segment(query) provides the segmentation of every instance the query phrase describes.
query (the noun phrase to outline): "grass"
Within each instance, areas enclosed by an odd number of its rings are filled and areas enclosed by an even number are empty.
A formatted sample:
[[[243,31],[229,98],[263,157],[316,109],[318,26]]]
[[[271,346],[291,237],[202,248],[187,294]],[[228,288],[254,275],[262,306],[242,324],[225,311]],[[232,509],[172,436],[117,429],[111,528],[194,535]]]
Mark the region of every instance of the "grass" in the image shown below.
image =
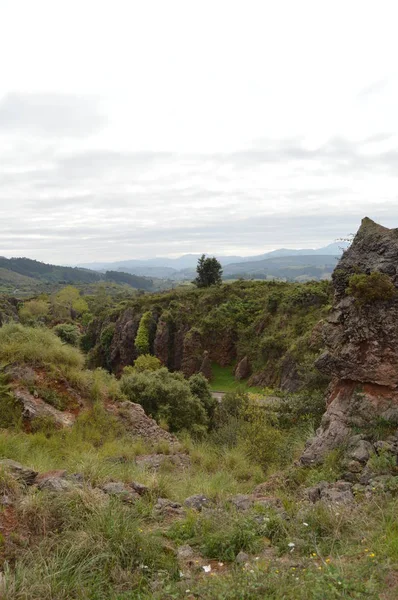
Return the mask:
[[[48,434],[0,430],[0,456],[14,459],[41,472],[60,468],[83,473],[86,481],[96,486],[108,481],[137,481],[150,487],[150,494],[129,506],[88,486],[62,494],[52,494],[18,486],[4,469],[0,474],[0,492],[14,497],[15,532],[2,539],[0,549],[0,586],[4,600],[66,600],[70,598],[108,600],[176,600],[190,596],[206,599],[336,600],[342,598],[391,599],[385,578],[398,573],[398,527],[396,521],[398,501],[382,491],[369,500],[360,499],[351,507],[303,503],[303,489],[320,478],[336,478],[335,469],[319,467],[309,469],[289,467],[268,494],[279,498],[283,504],[284,514],[271,507],[256,506],[241,513],[227,500],[233,495],[251,492],[266,477],[255,459],[247,456],[240,446],[228,448],[207,441],[194,441],[185,435],[180,441],[191,458],[191,466],[183,470],[167,463],[157,473],[135,463],[135,456],[159,450],[126,436],[98,408],[78,420],[73,428]],[[215,504],[206,512],[187,511],[182,517],[172,519],[159,515],[153,507],[158,496],[181,502],[187,497],[198,493],[206,494]],[[195,568],[186,573],[187,566],[178,563],[176,549],[185,543],[193,547]],[[200,565],[224,563],[223,571],[205,575]],[[236,565],[235,558],[240,551],[248,552],[250,567]],[[329,463],[333,466],[338,458],[332,456]],[[292,438],[286,435],[286,444],[290,446]],[[116,457],[123,457],[124,462],[114,462]]]
[[[234,378],[233,366],[222,367],[216,363],[212,363],[212,379],[210,383],[210,387],[212,391],[227,392],[232,392],[240,390],[254,392],[261,392],[263,388],[248,385],[247,380],[239,381]]]
[[[49,330],[43,327],[25,327],[18,324],[11,323],[0,328],[0,363],[10,363],[15,362],[42,365],[57,365],[60,369],[65,368],[82,368],[84,364],[84,356],[80,351],[70,345],[66,345]]]

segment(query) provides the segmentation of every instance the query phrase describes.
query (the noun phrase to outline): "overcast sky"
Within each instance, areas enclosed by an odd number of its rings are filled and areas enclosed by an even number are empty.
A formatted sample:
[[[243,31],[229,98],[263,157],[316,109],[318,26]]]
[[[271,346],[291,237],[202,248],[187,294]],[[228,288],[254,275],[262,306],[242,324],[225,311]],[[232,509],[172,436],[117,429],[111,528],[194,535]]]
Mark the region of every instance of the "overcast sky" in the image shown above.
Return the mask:
[[[398,227],[398,48],[396,1],[307,0],[0,0],[0,256],[28,256],[48,262],[67,264],[201,252],[251,255],[282,247],[318,247],[354,232],[365,214],[388,226]]]

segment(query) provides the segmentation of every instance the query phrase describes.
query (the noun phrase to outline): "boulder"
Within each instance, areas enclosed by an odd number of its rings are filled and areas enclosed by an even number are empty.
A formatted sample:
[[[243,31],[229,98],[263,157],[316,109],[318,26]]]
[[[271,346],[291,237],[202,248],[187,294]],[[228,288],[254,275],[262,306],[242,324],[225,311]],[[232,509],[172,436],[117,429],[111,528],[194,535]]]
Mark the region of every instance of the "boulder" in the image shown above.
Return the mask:
[[[24,389],[15,389],[13,392],[15,397],[21,404],[23,408],[22,416],[27,421],[31,421],[37,418],[43,418],[50,419],[58,426],[62,428],[72,426],[74,423],[76,418],[74,414],[66,411],[61,411],[50,405],[40,398],[35,396],[26,390]]]
[[[7,470],[19,481],[27,485],[31,485],[35,482],[38,472],[15,461],[10,459],[0,459],[0,468],[3,468]]]
[[[116,497],[126,503],[130,504],[135,502],[141,495],[133,488],[127,485],[122,482],[109,482],[102,485],[100,489],[107,495]]]
[[[128,401],[109,404],[105,407],[108,412],[121,421],[127,432],[134,436],[141,437],[151,442],[167,441],[172,446],[179,446],[178,441],[174,436],[160,427],[155,420],[147,416],[141,405]]]

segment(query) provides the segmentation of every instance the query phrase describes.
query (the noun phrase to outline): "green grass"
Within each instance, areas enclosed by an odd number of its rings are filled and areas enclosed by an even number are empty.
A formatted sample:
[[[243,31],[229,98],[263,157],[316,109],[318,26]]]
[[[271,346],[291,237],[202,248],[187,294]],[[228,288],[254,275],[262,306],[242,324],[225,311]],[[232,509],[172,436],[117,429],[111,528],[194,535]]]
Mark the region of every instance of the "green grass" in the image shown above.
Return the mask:
[[[0,328],[0,363],[9,363],[16,362],[41,365],[54,365],[60,368],[65,367],[82,368],[84,363],[84,357],[82,353],[72,346],[63,344],[61,340],[49,330],[43,327],[25,327],[16,323],[11,323]]]
[[[216,363],[212,363],[212,379],[210,383],[210,387],[212,391],[231,392],[241,390],[252,392],[261,392],[263,388],[252,386],[248,386],[247,380],[241,381],[236,380],[234,374],[234,367],[230,366],[222,367]]]

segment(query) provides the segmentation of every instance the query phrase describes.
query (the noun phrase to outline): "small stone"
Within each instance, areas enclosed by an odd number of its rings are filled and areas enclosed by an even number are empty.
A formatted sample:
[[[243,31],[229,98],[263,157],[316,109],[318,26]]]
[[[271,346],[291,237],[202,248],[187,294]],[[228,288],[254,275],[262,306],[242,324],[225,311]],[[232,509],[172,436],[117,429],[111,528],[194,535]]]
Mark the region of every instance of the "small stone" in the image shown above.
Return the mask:
[[[197,494],[187,498],[184,502],[184,505],[189,508],[193,508],[197,510],[201,511],[203,507],[207,507],[211,505],[211,501],[205,496],[201,494]]]
[[[128,488],[123,482],[108,482],[101,487],[102,491],[111,496],[119,497],[123,502],[130,503],[135,502],[139,496],[137,492],[133,490]]]
[[[194,554],[194,552],[191,546],[187,545],[183,545],[177,548],[177,555],[179,559],[184,560],[191,559]]]
[[[235,560],[238,564],[244,564],[248,562],[249,560],[249,555],[246,553],[242,551],[240,551],[236,557]]]
[[[70,481],[65,478],[51,475],[49,477],[43,478],[39,481],[37,485],[38,489],[47,491],[51,492],[60,493],[67,492],[77,488],[77,486]]]
[[[229,502],[235,506],[237,510],[241,511],[245,511],[250,509],[253,505],[253,500],[250,495],[239,494],[235,496],[234,496],[229,499]]]

